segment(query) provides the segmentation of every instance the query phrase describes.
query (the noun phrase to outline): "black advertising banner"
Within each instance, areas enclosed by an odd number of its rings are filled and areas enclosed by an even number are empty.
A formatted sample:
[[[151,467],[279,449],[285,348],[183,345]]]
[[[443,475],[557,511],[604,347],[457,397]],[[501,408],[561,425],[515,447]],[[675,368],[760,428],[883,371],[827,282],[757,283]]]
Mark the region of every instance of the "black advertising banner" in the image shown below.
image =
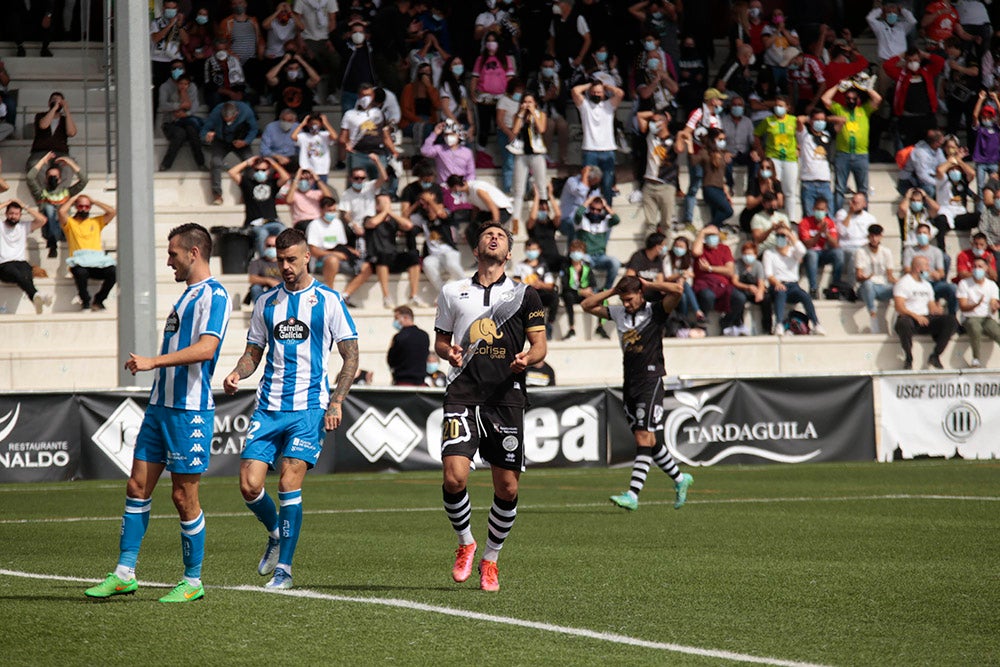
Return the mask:
[[[33,395],[0,396],[0,482],[27,482],[68,480],[75,476],[79,467],[81,455],[78,436],[79,420],[74,397],[68,394],[59,396]]]
[[[867,377],[822,377],[734,381],[674,392],[664,402],[668,412],[663,437],[673,456],[681,463],[694,466],[707,466],[717,464],[795,463],[828,461],[873,460],[875,456],[874,413],[871,378]]]
[[[636,455],[636,444],[624,410],[624,402],[622,388],[606,388],[607,401],[608,443],[608,465],[632,464]],[[658,442],[663,440],[658,437]]]
[[[442,390],[396,391],[368,389],[351,391],[344,403],[344,426],[335,433],[334,470],[341,472],[439,469],[441,465],[442,404],[444,395]],[[530,392],[530,406],[525,412],[525,451],[528,467],[605,466],[606,453],[605,392],[600,390],[535,389]]]
[[[109,392],[78,395],[80,420],[79,436],[84,455],[79,476],[86,478],[120,478],[129,476],[135,442],[147,404],[148,394],[144,392]],[[240,391],[235,396],[215,395],[216,407],[214,423],[208,426],[213,432],[210,464],[206,475],[235,475],[239,473],[240,458],[254,405],[254,391]]]

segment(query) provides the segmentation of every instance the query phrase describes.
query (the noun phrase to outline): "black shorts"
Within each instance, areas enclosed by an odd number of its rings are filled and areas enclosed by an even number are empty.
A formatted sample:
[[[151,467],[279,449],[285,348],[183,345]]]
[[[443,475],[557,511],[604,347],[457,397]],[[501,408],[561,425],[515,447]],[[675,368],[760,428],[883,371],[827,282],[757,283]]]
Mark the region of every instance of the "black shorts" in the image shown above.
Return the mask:
[[[664,399],[664,391],[661,377],[643,379],[640,383],[626,384],[623,390],[623,395],[627,420],[632,431],[644,431],[655,432],[662,429],[665,418],[663,405]]]
[[[383,265],[389,267],[389,273],[394,274],[403,273],[411,267],[420,263],[420,257],[416,253],[410,252],[400,252],[375,255],[368,259],[369,263],[374,267]]]
[[[458,455],[473,459],[477,451],[491,466],[523,472],[524,468],[524,411],[520,407],[468,405],[449,403],[444,405],[442,428],[442,456]]]

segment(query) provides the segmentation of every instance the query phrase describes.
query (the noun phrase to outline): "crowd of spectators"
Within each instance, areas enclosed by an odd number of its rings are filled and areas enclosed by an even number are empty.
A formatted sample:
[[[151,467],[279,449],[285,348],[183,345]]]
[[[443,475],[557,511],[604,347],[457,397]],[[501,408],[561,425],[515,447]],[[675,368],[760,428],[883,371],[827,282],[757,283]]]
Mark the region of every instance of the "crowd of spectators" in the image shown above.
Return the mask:
[[[329,283],[346,274],[345,300],[354,306],[358,288],[376,275],[386,308],[396,308],[387,285],[391,273],[409,275],[409,307],[429,305],[418,292],[421,267],[434,287],[462,273],[460,249],[486,220],[525,230],[529,239],[511,276],[538,287],[552,323],[562,303],[569,325],[562,337],[575,337],[573,307],[589,293],[613,285],[621,272],[685,283],[674,334],[705,335],[710,312],[719,312],[722,335],[767,333],[824,332],[814,302],[820,298],[860,300],[871,317],[870,333],[882,333],[877,302],[893,302],[903,349],[914,332],[942,336],[985,308],[968,297],[982,259],[987,282],[995,280],[1000,241],[1000,96],[1000,32],[993,32],[994,9],[977,0],[876,3],[864,18],[877,43],[872,62],[861,54],[834,3],[784,3],[738,0],[730,3],[729,53],[715,53],[709,3],[590,0],[299,0],[292,2],[162,0],[150,27],[152,69],[159,128],[170,144],[159,168],[169,171],[186,144],[197,167],[210,172],[212,203],[223,204],[222,169],[231,152],[241,161],[227,173],[238,186],[259,261],[250,274],[267,274],[268,239],[290,223],[307,230],[318,276]],[[64,233],[62,209],[87,185],[67,146],[77,129],[64,96],[53,92],[49,109],[36,117],[28,178],[43,215],[51,254]],[[880,245],[888,222],[867,210],[872,160],[898,163],[900,258]],[[630,162],[634,185],[628,200],[645,222],[643,238],[627,263],[613,251],[621,205],[618,162]],[[949,233],[970,247],[952,261],[946,252]],[[339,126],[316,106],[340,106]],[[926,309],[918,305],[924,282],[932,293]],[[573,147],[580,149],[581,168],[567,164]],[[288,203],[292,220],[279,219],[278,202]],[[497,168],[497,179],[483,178],[482,169]],[[980,322],[979,337],[997,330]],[[798,319],[789,312],[796,303],[805,311]],[[987,293],[986,319],[996,313]],[[570,127],[583,130],[578,147]]]

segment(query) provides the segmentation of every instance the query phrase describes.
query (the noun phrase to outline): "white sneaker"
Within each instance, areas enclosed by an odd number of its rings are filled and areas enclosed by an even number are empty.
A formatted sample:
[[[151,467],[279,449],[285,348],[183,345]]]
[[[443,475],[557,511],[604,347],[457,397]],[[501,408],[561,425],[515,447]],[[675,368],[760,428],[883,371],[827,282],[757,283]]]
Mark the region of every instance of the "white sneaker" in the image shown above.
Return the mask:
[[[872,334],[877,334],[881,333],[879,322],[877,317],[870,317],[870,328]]]
[[[414,296],[409,299],[408,306],[415,307],[424,308],[429,306],[429,304],[421,299],[419,296]]]
[[[817,323],[812,327],[812,335],[825,336],[826,334],[825,330],[821,324]]]
[[[774,328],[772,333],[778,337],[783,337],[785,334],[785,330],[782,324],[777,324]]]
[[[723,332],[722,332],[724,336],[734,336],[738,335],[734,326],[724,327]]]
[[[391,310],[395,308],[394,303],[391,297],[385,296],[383,299],[383,304],[384,308]]]
[[[971,368],[979,368],[983,366],[978,358],[973,358],[970,365]]]
[[[744,324],[737,327],[738,331],[737,332],[739,336],[751,336],[751,330],[750,325]]]
[[[633,190],[631,194],[629,195],[628,200],[630,204],[640,204],[643,200],[643,194],[641,190]]]
[[[33,304],[35,308],[36,314],[41,315],[44,303],[44,298],[42,294],[36,292],[32,299]]]

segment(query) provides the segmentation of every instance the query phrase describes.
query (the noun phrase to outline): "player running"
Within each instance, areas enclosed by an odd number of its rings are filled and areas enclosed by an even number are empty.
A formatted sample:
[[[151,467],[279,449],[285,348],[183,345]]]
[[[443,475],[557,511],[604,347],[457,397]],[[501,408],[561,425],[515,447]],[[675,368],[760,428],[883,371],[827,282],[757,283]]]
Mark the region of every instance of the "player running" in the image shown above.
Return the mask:
[[[506,277],[504,269],[511,256],[512,235],[500,225],[488,223],[481,228],[474,254],[478,262],[476,275],[444,285],[438,300],[435,352],[451,364],[444,403],[442,446],[444,507],[459,540],[452,576],[457,583],[469,579],[477,546],[470,528],[471,504],[466,485],[475,452],[490,464],[494,490],[486,548],[479,566],[481,590],[499,591],[497,557],[516,517],[519,475],[524,469],[524,409],[526,404],[525,369],[543,360],[546,353],[545,310],[535,289]]]
[[[662,379],[665,373],[662,345],[663,331],[669,314],[677,305],[683,292],[681,284],[672,282],[647,281],[635,276],[625,276],[614,288],[589,296],[580,304],[584,310],[599,317],[612,319],[616,324],[623,353],[624,379],[623,391],[626,416],[635,438],[637,448],[629,490],[609,497],[613,503],[628,510],[637,510],[638,496],[644,485],[652,461],[675,481],[675,509],[680,509],[686,503],[687,491],[693,482],[692,476],[681,471],[663,443],[657,444],[656,432],[662,430],[664,418],[663,402],[664,394]],[[647,302],[643,293],[650,289],[665,293],[661,301]],[[601,305],[616,293],[621,298],[621,305]]]
[[[211,276],[209,265],[213,241],[205,228],[195,223],[188,223],[170,230],[167,265],[174,269],[175,280],[188,286],[167,317],[160,354],[154,357],[143,357],[132,353],[125,367],[133,373],[156,369],[148,405],[135,444],[120,537],[120,555],[115,571],[108,574],[104,582],[85,591],[86,596],[97,598],[134,594],[138,587],[135,571],[138,554],[149,520],[152,493],[164,468],[171,472],[172,497],[180,517],[184,575],[176,587],[158,601],[166,603],[190,602],[204,597],[201,573],[205,542],[205,520],[198,497],[200,476],[208,467],[214,423],[214,401],[211,389],[211,380],[231,313],[231,303],[226,289]]]
[[[339,293],[314,280],[308,271],[310,255],[305,235],[296,229],[286,229],[276,237],[277,258],[284,283],[265,292],[254,302],[246,349],[233,371],[223,380],[226,393],[235,394],[239,381],[253,374],[267,349],[265,369],[257,393],[257,404],[250,423],[240,471],[240,489],[247,506],[265,527],[269,538],[257,570],[262,577],[274,573],[264,587],[274,589],[292,588],[292,562],[302,523],[302,486],[306,471],[316,465],[327,431],[337,429],[342,420],[342,405],[358,368],[359,356],[356,327]],[[264,488],[266,472],[282,456],[278,493],[280,511]],[[327,372],[328,355],[335,342],[343,362],[334,390],[330,390]]]

